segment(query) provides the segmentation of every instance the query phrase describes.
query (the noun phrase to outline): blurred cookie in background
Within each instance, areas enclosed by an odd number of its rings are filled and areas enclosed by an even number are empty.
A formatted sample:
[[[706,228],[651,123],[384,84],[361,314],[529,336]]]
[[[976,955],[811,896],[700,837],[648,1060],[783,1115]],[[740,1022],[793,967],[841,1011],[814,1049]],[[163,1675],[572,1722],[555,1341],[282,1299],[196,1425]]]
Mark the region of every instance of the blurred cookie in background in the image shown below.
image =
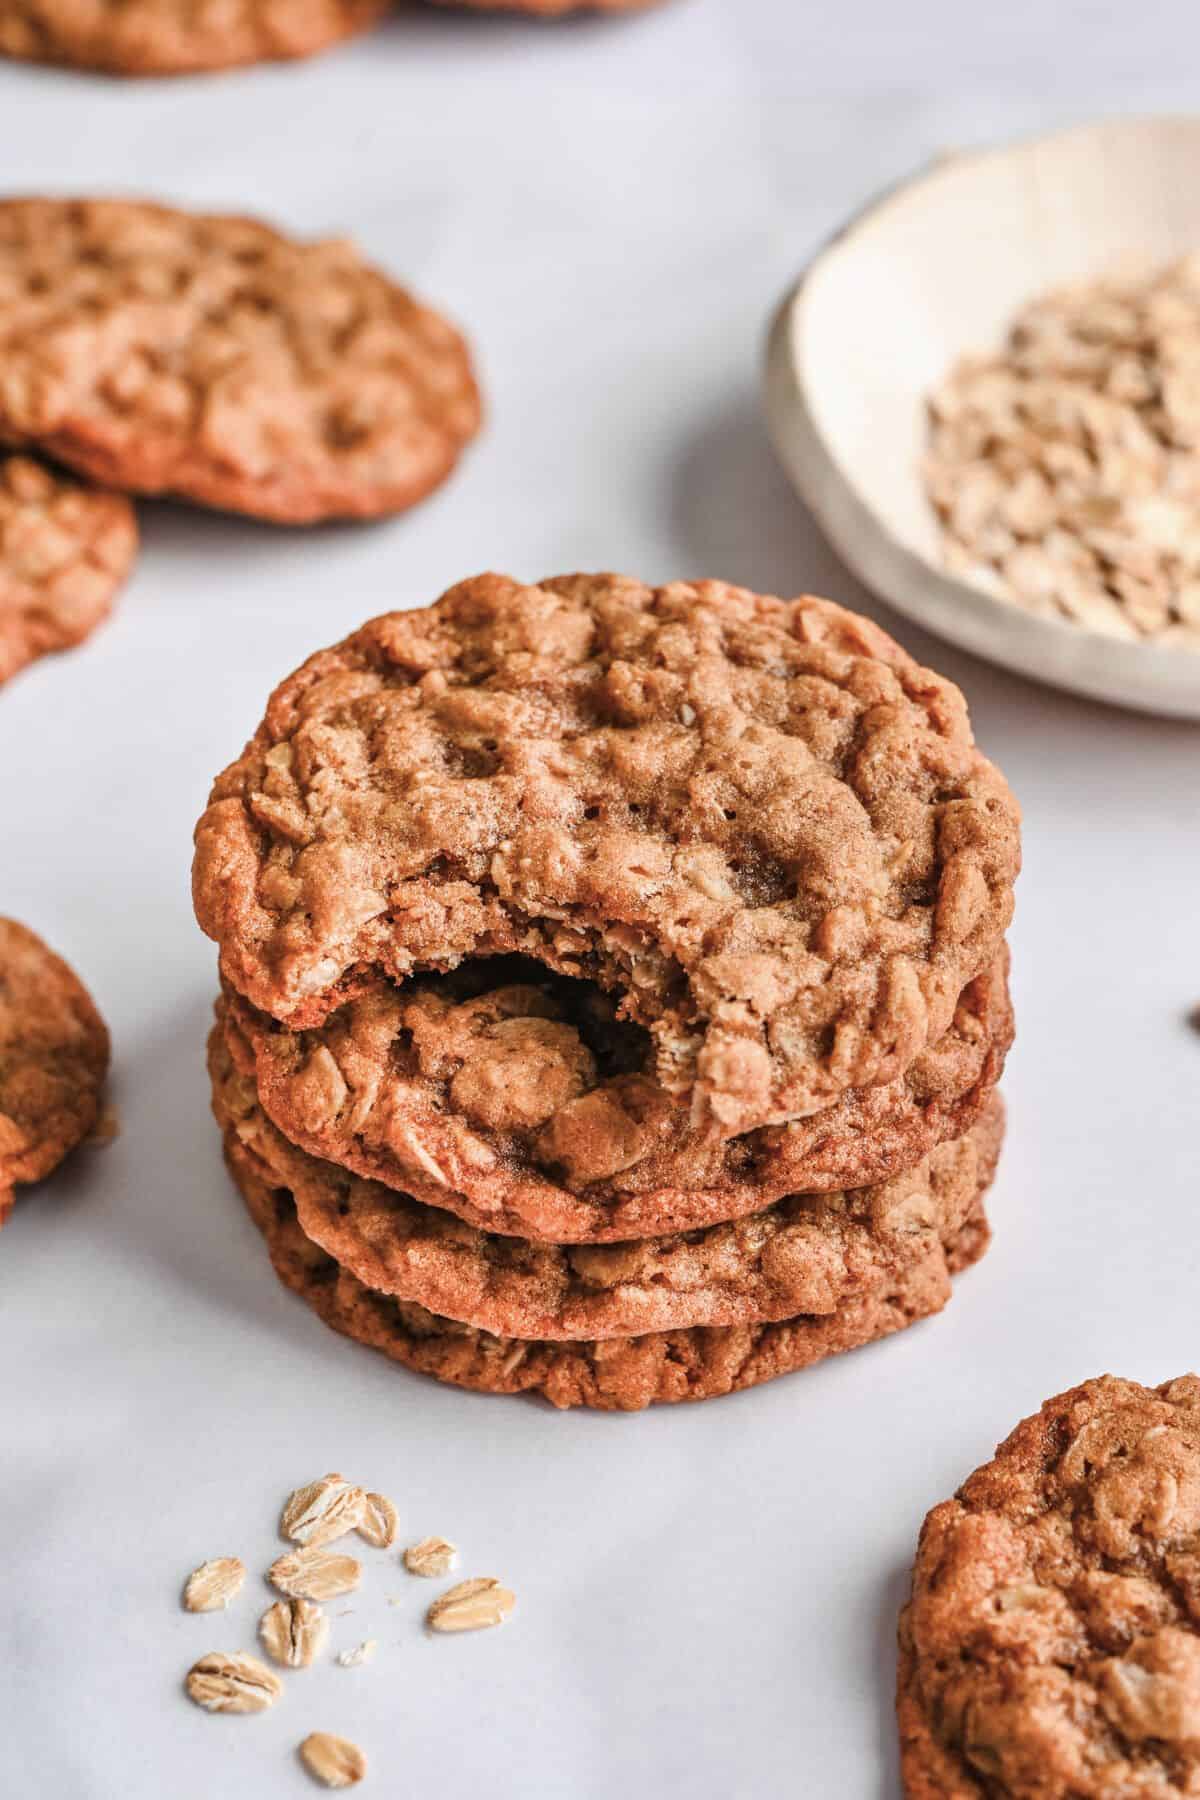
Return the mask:
[[[79,644],[110,615],[116,595],[130,573],[137,550],[138,534],[133,507],[125,496],[91,487],[22,455],[0,456],[0,685],[37,658]]]
[[[172,496],[281,523],[373,517],[406,509],[443,481],[478,428],[481,407],[467,346],[455,328],[372,266],[345,239],[299,242],[247,218],[196,214],[159,205],[106,199],[19,199],[0,203],[0,439],[43,452],[84,475],[130,493]]]
[[[0,0],[0,56],[124,76],[170,75],[214,71],[245,64],[308,57],[368,28],[388,10],[387,0]]]
[[[109,1033],[86,989],[71,968],[25,925],[0,917],[0,1224],[11,1209],[14,1187],[44,1179],[100,1123],[102,1093],[110,1058]]]

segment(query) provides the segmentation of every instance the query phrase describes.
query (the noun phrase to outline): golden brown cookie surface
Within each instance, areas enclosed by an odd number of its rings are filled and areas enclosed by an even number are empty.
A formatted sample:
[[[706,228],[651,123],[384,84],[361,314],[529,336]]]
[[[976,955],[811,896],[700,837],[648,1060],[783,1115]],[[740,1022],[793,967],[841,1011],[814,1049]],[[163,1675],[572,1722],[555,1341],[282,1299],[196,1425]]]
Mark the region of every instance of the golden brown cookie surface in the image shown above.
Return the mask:
[[[371,26],[387,9],[386,0],[0,0],[0,56],[122,75],[166,75],[218,70],[242,64],[309,56]]]
[[[116,594],[131,569],[138,543],[134,511],[125,496],[90,488],[19,455],[0,456],[0,685],[36,658],[81,643],[109,614]]]
[[[501,1394],[540,1393],[558,1408],[581,1405],[604,1410],[638,1410],[651,1404],[702,1400],[745,1389],[887,1336],[941,1310],[950,1296],[950,1276],[979,1259],[988,1245],[988,1226],[981,1206],[968,1220],[955,1243],[913,1264],[894,1289],[853,1300],[828,1317],[802,1317],[774,1324],[676,1331],[572,1343],[500,1338],[371,1292],[304,1236],[287,1191],[271,1187],[256,1159],[233,1134],[226,1140],[226,1160],[253,1218],[265,1236],[276,1274],[333,1329],[416,1371],[460,1387]]]
[[[616,1018],[612,999],[592,984],[552,975],[537,963],[498,959],[397,987],[381,980],[310,1032],[291,1033],[225,987],[226,1016],[254,1063],[249,1067],[262,1108],[284,1136],[310,1153],[450,1211],[485,1229],[553,1242],[602,1242],[696,1228],[756,1212],[787,1193],[863,1187],[911,1167],[942,1141],[963,1135],[978,1116],[1001,1073],[1013,1026],[1003,957],[963,993],[949,1031],[891,1084],[853,1091],[817,1116],[734,1138],[691,1126],[688,1107],[654,1083],[648,1034]]]
[[[197,832],[194,890],[200,924],[221,945],[224,978],[261,1009],[294,1026],[318,1024],[378,972],[393,980],[512,952],[602,986],[655,1042],[655,1080],[728,1136],[821,1111],[851,1089],[893,1081],[949,1029],[962,989],[994,962],[1010,917],[1019,856],[1018,808],[1001,776],[975,748],[959,690],[916,664],[874,625],[822,600],[772,600],[714,582],[652,589],[618,576],[564,576],[534,588],[491,575],[464,582],[427,610],[386,615],[310,661],[277,689],[255,738],[218,780]]]
[[[929,1513],[922,1530],[909,1605],[902,1616],[898,1708],[906,1795],[912,1800],[1161,1800],[1200,1792],[1200,1379],[1189,1374],[1153,1390],[1107,1375],[1052,1399],[1021,1424],[955,1496]]]
[[[209,1041],[214,1111],[224,1131],[257,1159],[268,1185],[290,1191],[304,1234],[370,1289],[501,1336],[553,1339],[608,1338],[670,1329],[783,1320],[799,1313],[827,1317],[849,1301],[893,1289],[910,1265],[927,1259],[955,1239],[992,1179],[1003,1127],[998,1098],[968,1136],[942,1145],[914,1169],[874,1187],[836,1194],[791,1196],[734,1224],[601,1246],[538,1245],[485,1232],[375,1182],[366,1182],[295,1148],[264,1118],[251,1082],[237,1073],[219,1025]]]
[[[403,509],[423,497],[447,475],[479,424],[479,402],[466,345],[454,328],[371,266],[345,241],[299,242],[251,219],[206,215],[129,201],[32,199],[0,202],[0,441],[41,448],[58,462],[125,491],[175,496],[284,523],[373,516]]]
[[[0,919],[0,1215],[5,1211],[6,1189],[44,1178],[92,1130],[99,1116],[101,1092],[109,1061],[109,1035],[89,995],[72,970],[31,931],[11,919]]]

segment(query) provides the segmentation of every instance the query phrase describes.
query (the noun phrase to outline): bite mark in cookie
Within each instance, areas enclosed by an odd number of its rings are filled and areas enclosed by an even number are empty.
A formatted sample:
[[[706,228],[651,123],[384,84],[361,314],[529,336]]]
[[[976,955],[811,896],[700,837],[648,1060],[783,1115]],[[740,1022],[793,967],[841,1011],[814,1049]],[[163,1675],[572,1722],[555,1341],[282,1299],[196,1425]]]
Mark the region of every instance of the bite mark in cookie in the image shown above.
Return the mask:
[[[289,1143],[264,1117],[251,1082],[237,1075],[219,1026],[209,1043],[214,1112],[226,1135],[257,1161],[265,1184],[290,1191],[303,1232],[370,1289],[502,1336],[554,1339],[603,1338],[671,1329],[784,1319],[799,1313],[827,1316],[851,1298],[894,1287],[906,1265],[925,1259],[956,1237],[992,1179],[1004,1125],[998,1097],[968,1136],[941,1146],[916,1168],[875,1187],[834,1194],[790,1196],[737,1222],[709,1226],[706,1230],[597,1246],[538,1245],[481,1231],[454,1216],[310,1156]]]
[[[38,657],[80,643],[109,615],[116,594],[130,572],[138,544],[134,509],[124,496],[88,487],[20,455],[0,456],[0,685]]]
[[[655,1081],[728,1136],[820,1112],[849,1090],[893,1081],[949,1029],[962,989],[995,960],[1010,916],[1019,855],[1017,806],[1001,776],[975,748],[958,689],[917,665],[876,626],[825,601],[767,599],[716,582],[651,589],[617,576],[561,577],[534,588],[488,575],[460,585],[427,610],[387,615],[310,661],[277,690],[255,738],[219,779],[197,833],[194,891],[200,924],[220,944],[224,977],[260,1009],[297,1028],[318,1024],[379,973],[397,982],[482,957],[519,952],[562,974],[594,980],[655,1042]]]
[[[309,1240],[299,1226],[290,1194],[264,1182],[260,1164],[233,1138],[226,1141],[226,1160],[253,1218],[265,1236],[277,1276],[335,1330],[416,1371],[463,1388],[502,1394],[539,1393],[558,1408],[582,1405],[602,1410],[638,1410],[651,1404],[703,1400],[742,1390],[879,1339],[940,1311],[950,1297],[950,1277],[983,1255],[989,1234],[982,1206],[970,1217],[954,1244],[912,1264],[893,1288],[851,1300],[830,1316],[797,1318],[774,1324],[676,1331],[571,1343],[501,1338],[371,1292]]]
[[[1153,1390],[1106,1375],[1056,1397],[1023,1422],[955,1496],[930,1512],[921,1531],[910,1602],[901,1619],[898,1706],[905,1794],[918,1800],[1171,1800],[1200,1788],[1200,1379],[1189,1374]]]
[[[100,1114],[101,1094],[109,1059],[109,1035],[89,995],[72,970],[31,931],[11,919],[0,919],[0,1223],[13,1195],[7,1189],[44,1178],[91,1131]]]
[[[307,57],[369,27],[387,11],[386,0],[0,0],[0,56],[128,76],[170,75],[218,70],[249,63]]]
[[[311,1032],[290,1032],[226,987],[224,1001],[230,1043],[253,1078],[263,1109],[286,1137],[309,1152],[452,1212],[486,1229],[552,1242],[607,1241],[698,1227],[757,1211],[788,1193],[866,1186],[912,1166],[939,1143],[967,1132],[999,1079],[1013,1030],[1004,956],[963,992],[949,1031],[891,1084],[851,1091],[818,1116],[729,1138],[711,1124],[694,1127],[686,1103],[657,1086],[649,1033],[618,1018],[615,1003],[592,982],[555,976],[532,961],[510,958],[464,963],[453,974],[396,985],[380,979]]]
[[[124,491],[175,496],[288,524],[403,510],[445,478],[479,424],[479,401],[466,344],[454,328],[368,263],[344,240],[297,242],[252,219],[201,214],[130,201],[29,199],[0,202],[0,441],[41,449],[61,463]]]

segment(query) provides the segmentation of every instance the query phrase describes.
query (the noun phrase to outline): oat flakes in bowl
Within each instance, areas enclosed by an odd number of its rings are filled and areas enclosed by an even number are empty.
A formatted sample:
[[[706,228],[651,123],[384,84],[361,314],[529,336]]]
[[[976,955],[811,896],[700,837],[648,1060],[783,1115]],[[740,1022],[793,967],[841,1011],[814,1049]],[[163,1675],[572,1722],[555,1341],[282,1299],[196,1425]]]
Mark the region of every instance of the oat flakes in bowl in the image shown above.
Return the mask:
[[[1102,351],[1115,392],[1076,394],[1063,432],[1060,395],[1043,409],[1064,448],[1052,450],[1056,482],[1047,482],[1040,448],[1015,427],[1002,459],[1017,486],[998,502],[991,485],[990,438],[971,439],[967,461],[985,461],[964,496],[947,473],[944,421],[935,444],[934,488],[944,511],[959,509],[957,536],[974,540],[954,557],[971,571],[944,566],[942,526],[926,486],[930,398],[962,361],[1001,344],[1032,297],[1090,288],[1113,269],[1169,270],[1200,246],[1200,117],[1110,121],[996,149],[944,157],[870,206],[819,253],[780,307],[770,334],[765,385],[767,417],[780,459],[805,503],[850,569],[892,607],[966,650],[1051,686],[1143,711],[1200,720],[1200,659],[1188,649],[1193,600],[1184,580],[1175,580],[1176,601],[1160,604],[1161,574],[1129,542],[1127,506],[1111,507],[1114,480],[1128,493],[1130,449],[1159,461],[1163,407],[1145,389],[1163,360],[1170,363],[1172,434],[1182,425],[1194,356],[1177,337],[1152,355]],[[1190,561],[1171,489],[1169,508],[1137,494],[1140,534],[1165,538],[1181,569]],[[1058,513],[1064,499],[1075,508],[1099,492],[1107,503],[1082,526],[1094,537],[1084,556]],[[1040,315],[1040,354],[1061,374],[1057,356],[1078,357],[1061,322]],[[1015,573],[1030,601],[1014,605],[989,554],[1003,560],[1014,551]],[[1121,594],[1085,578],[1098,550],[1102,571],[1120,575]],[[989,404],[1012,405],[991,370],[983,378]],[[1089,422],[1098,417],[1117,442],[1103,453]],[[947,407],[961,419],[964,395],[957,382]],[[1008,515],[1000,535],[987,532],[996,512]],[[1111,320],[1120,338],[1128,322]]]

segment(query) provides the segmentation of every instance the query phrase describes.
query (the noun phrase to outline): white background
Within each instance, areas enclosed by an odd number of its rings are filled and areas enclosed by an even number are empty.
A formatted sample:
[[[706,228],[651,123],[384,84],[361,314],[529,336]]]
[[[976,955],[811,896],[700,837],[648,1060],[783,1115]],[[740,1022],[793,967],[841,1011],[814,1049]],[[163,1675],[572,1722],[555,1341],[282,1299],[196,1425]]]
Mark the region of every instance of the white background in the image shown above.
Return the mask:
[[[222,1169],[201,1065],[215,963],[188,904],[190,834],[211,778],[255,726],[270,686],[312,650],[385,608],[428,602],[455,578],[492,566],[529,578],[574,568],[615,567],[651,580],[717,575],[775,592],[814,588],[876,612],[816,537],[772,461],[757,412],[757,361],[767,312],[818,241],[857,203],[940,148],[1105,111],[1187,106],[1199,35],[1191,0],[963,5],[961,0],[683,0],[643,19],[550,27],[417,13],[310,65],[135,86],[0,67],[2,181],[22,190],[130,190],[262,214],[301,232],[344,232],[465,324],[477,349],[491,413],[486,433],[445,490],[406,520],[299,535],[166,507],[143,508],[145,552],[113,623],[81,651],[39,665],[0,693],[0,907],[43,931],[89,981],[113,1031],[122,1138],[24,1198],[0,1243],[0,1793],[60,1800],[300,1796],[308,1789],[292,1748],[313,1727],[348,1733],[371,1754],[370,1793],[550,1800],[892,1799],[897,1791],[891,1699],[895,1620],[920,1519],[1043,1397],[1105,1368],[1154,1382],[1197,1364],[1199,1042],[1183,1021],[1199,997],[1198,731],[1086,705],[993,671],[900,626],[905,642],[964,684],[983,740],[1025,805],[1027,858],[1013,939],[1020,1038],[1008,1081],[1012,1133],[994,1199],[995,1247],[943,1317],[886,1344],[732,1400],[629,1417],[578,1414],[440,1389],[334,1337],[281,1289]],[[502,1575],[520,1596],[510,1625],[472,1639],[427,1640],[418,1623],[430,1591],[377,1552],[334,1645],[379,1639],[374,1665],[292,1675],[284,1702],[260,1719],[209,1718],[181,1697],[183,1671],[204,1650],[252,1645],[279,1500],[291,1485],[335,1466],[396,1496],[406,1537],[441,1531],[464,1546],[463,1572]],[[255,1572],[228,1616],[181,1614],[179,1583],[201,1558],[237,1551]]]

